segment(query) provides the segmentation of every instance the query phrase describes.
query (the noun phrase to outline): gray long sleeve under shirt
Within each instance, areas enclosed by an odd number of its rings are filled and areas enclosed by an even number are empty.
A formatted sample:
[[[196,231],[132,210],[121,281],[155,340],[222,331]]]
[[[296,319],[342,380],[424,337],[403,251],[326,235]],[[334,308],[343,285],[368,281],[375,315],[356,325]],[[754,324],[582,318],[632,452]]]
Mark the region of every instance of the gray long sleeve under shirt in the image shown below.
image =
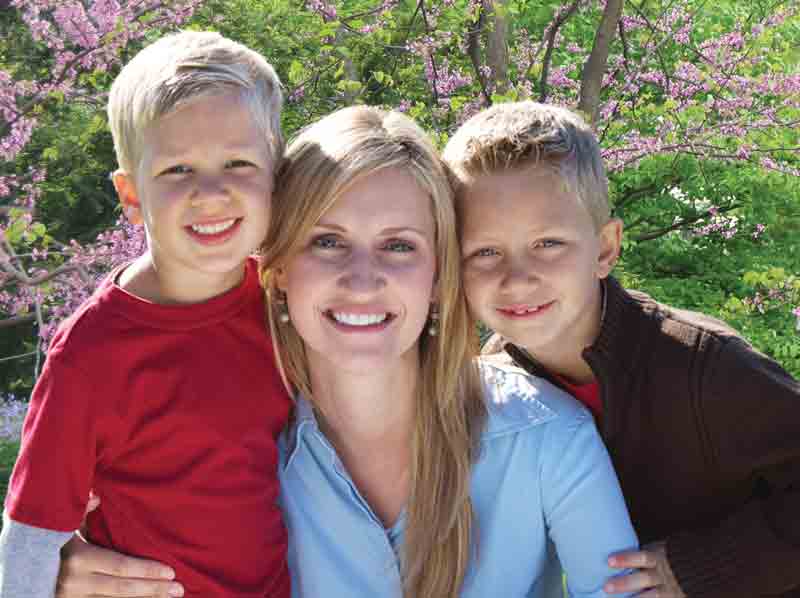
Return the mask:
[[[60,550],[74,534],[70,532],[61,532],[44,529],[13,521],[4,512],[3,519],[3,528],[0,534],[0,598],[53,598],[60,566]]]

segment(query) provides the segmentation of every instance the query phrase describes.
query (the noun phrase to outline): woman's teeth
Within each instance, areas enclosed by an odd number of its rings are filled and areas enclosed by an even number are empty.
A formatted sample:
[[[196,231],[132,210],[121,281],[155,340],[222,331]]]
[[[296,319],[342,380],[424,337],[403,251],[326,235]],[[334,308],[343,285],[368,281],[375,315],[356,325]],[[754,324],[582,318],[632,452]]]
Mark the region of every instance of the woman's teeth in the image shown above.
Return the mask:
[[[389,314],[388,313],[372,314],[353,314],[342,312],[331,312],[331,316],[338,322],[344,324],[352,326],[367,326],[381,323],[387,319]]]

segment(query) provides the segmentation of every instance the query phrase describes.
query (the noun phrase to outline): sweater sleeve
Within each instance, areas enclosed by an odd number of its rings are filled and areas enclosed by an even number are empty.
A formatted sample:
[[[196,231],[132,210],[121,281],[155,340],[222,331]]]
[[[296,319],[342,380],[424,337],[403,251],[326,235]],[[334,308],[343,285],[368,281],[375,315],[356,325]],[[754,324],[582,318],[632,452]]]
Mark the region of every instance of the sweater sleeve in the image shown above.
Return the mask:
[[[714,463],[721,475],[734,483],[751,485],[750,500],[715,527],[681,532],[667,539],[667,554],[672,570],[688,598],[751,598],[755,596],[800,596],[800,384],[776,363],[756,351],[741,339],[733,338],[721,345],[717,358],[707,369],[702,384],[699,407],[706,429]]]
[[[53,598],[60,564],[60,549],[72,536],[72,532],[57,532],[26,525],[12,520],[4,513],[3,520],[3,528],[0,534],[0,598]]]
[[[565,573],[569,596],[577,598],[606,598],[602,589],[605,582],[612,577],[626,574],[610,568],[607,562],[611,554],[636,548],[638,544],[613,467],[602,441],[588,412],[582,410],[577,416],[570,418],[567,427],[557,422],[549,433],[549,445],[544,452],[541,484],[546,523]]]

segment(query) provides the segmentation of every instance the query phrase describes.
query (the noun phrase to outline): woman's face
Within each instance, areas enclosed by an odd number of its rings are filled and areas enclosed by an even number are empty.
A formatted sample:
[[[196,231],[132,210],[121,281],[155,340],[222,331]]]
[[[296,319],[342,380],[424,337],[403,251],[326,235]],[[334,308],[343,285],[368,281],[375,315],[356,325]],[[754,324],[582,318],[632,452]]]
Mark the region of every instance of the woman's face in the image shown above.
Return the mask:
[[[301,251],[278,273],[277,284],[286,294],[292,324],[305,342],[309,365],[313,368],[315,363],[332,362],[339,371],[366,372],[404,362],[416,363],[419,339],[428,318],[436,270],[435,224],[430,199],[406,170],[391,167],[369,175],[350,187],[323,216],[303,242]]]

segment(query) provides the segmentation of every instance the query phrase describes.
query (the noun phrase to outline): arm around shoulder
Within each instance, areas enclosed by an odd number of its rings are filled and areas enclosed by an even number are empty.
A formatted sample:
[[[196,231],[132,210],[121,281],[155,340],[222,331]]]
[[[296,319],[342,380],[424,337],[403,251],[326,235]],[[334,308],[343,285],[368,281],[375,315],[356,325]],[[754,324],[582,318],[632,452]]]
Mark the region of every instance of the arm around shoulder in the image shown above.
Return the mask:
[[[549,530],[565,572],[571,595],[577,597],[606,597],[602,587],[609,579],[621,574],[607,566],[610,554],[637,548],[638,544],[613,467],[600,437],[588,412],[582,409],[552,422],[543,462],[541,483],[545,513]]]

